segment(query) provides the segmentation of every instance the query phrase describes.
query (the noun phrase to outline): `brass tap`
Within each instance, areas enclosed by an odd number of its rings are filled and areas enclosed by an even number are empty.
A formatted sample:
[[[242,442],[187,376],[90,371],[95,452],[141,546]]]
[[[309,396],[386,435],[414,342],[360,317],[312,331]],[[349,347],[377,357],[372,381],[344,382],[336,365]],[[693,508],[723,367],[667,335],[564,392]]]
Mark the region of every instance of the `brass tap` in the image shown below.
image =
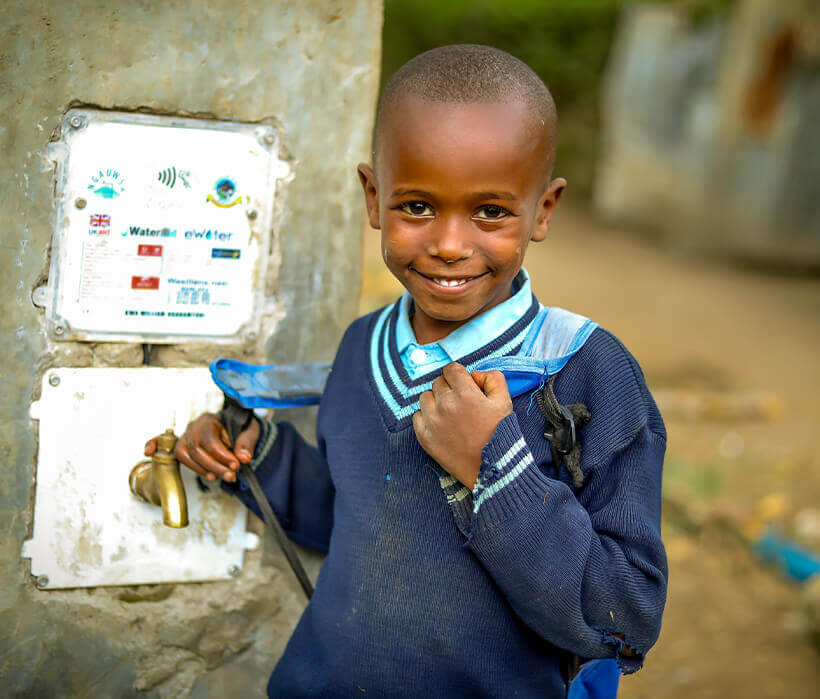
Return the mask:
[[[140,462],[131,471],[129,477],[130,491],[142,501],[162,506],[163,522],[166,526],[181,528],[188,526],[187,500],[178,462],[174,457],[173,453],[177,438],[171,428],[157,438],[157,448],[151,459]]]

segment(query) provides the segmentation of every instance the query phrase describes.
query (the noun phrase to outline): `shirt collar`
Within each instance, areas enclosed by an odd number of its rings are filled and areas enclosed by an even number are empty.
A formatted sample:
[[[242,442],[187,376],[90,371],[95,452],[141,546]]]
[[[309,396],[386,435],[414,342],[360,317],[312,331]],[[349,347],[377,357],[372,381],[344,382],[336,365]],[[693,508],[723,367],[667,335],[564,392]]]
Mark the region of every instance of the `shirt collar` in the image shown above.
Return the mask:
[[[512,287],[514,292],[510,298],[498,305],[474,318],[437,342],[422,345],[418,344],[410,322],[410,313],[413,301],[409,293],[405,291],[400,300],[400,307],[396,325],[396,339],[398,352],[402,354],[417,347],[434,349],[438,347],[444,351],[451,361],[456,361],[486,345],[488,341],[500,336],[521,318],[532,305],[532,292],[528,273],[522,268],[514,280]]]

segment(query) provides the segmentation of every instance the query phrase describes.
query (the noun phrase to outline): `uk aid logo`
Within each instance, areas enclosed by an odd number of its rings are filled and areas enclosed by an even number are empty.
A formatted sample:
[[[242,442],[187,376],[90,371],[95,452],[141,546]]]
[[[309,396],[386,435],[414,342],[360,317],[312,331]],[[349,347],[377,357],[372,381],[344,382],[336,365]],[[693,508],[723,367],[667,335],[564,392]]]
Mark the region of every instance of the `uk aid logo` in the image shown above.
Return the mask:
[[[90,235],[105,236],[110,235],[111,217],[106,214],[94,214],[89,217],[89,227],[88,231]]]

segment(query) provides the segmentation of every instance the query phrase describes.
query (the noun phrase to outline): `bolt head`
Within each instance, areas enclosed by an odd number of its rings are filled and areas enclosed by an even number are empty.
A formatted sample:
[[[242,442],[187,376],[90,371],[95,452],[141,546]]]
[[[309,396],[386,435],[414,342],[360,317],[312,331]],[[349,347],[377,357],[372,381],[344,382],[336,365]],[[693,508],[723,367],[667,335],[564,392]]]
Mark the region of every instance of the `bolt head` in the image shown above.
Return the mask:
[[[49,385],[56,387],[60,384],[60,380],[59,376],[55,375],[51,375],[48,380]]]
[[[41,575],[36,578],[36,586],[41,589],[46,588],[49,584],[49,577],[45,575]]]
[[[57,325],[54,329],[54,333],[59,336],[65,333],[65,329],[62,325]]]
[[[46,306],[48,295],[48,290],[46,285],[42,285],[33,289],[31,295],[32,303],[36,306],[41,308]]]
[[[75,129],[79,129],[83,124],[83,120],[80,116],[77,115],[70,117],[69,122],[70,126]]]
[[[228,569],[228,573],[230,577],[234,577],[235,578],[239,576],[241,572],[241,569],[236,565],[231,565]]]
[[[83,198],[77,198],[75,201],[75,205],[77,209],[83,209],[87,205],[87,201]]]

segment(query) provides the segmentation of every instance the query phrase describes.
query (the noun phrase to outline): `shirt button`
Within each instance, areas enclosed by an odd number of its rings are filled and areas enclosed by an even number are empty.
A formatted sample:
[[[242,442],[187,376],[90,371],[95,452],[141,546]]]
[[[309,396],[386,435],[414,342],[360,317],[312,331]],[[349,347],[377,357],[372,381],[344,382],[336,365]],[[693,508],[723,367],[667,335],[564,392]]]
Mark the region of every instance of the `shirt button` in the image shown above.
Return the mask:
[[[426,352],[420,349],[416,349],[411,352],[410,357],[411,361],[416,364],[422,364],[427,360],[427,356]]]

